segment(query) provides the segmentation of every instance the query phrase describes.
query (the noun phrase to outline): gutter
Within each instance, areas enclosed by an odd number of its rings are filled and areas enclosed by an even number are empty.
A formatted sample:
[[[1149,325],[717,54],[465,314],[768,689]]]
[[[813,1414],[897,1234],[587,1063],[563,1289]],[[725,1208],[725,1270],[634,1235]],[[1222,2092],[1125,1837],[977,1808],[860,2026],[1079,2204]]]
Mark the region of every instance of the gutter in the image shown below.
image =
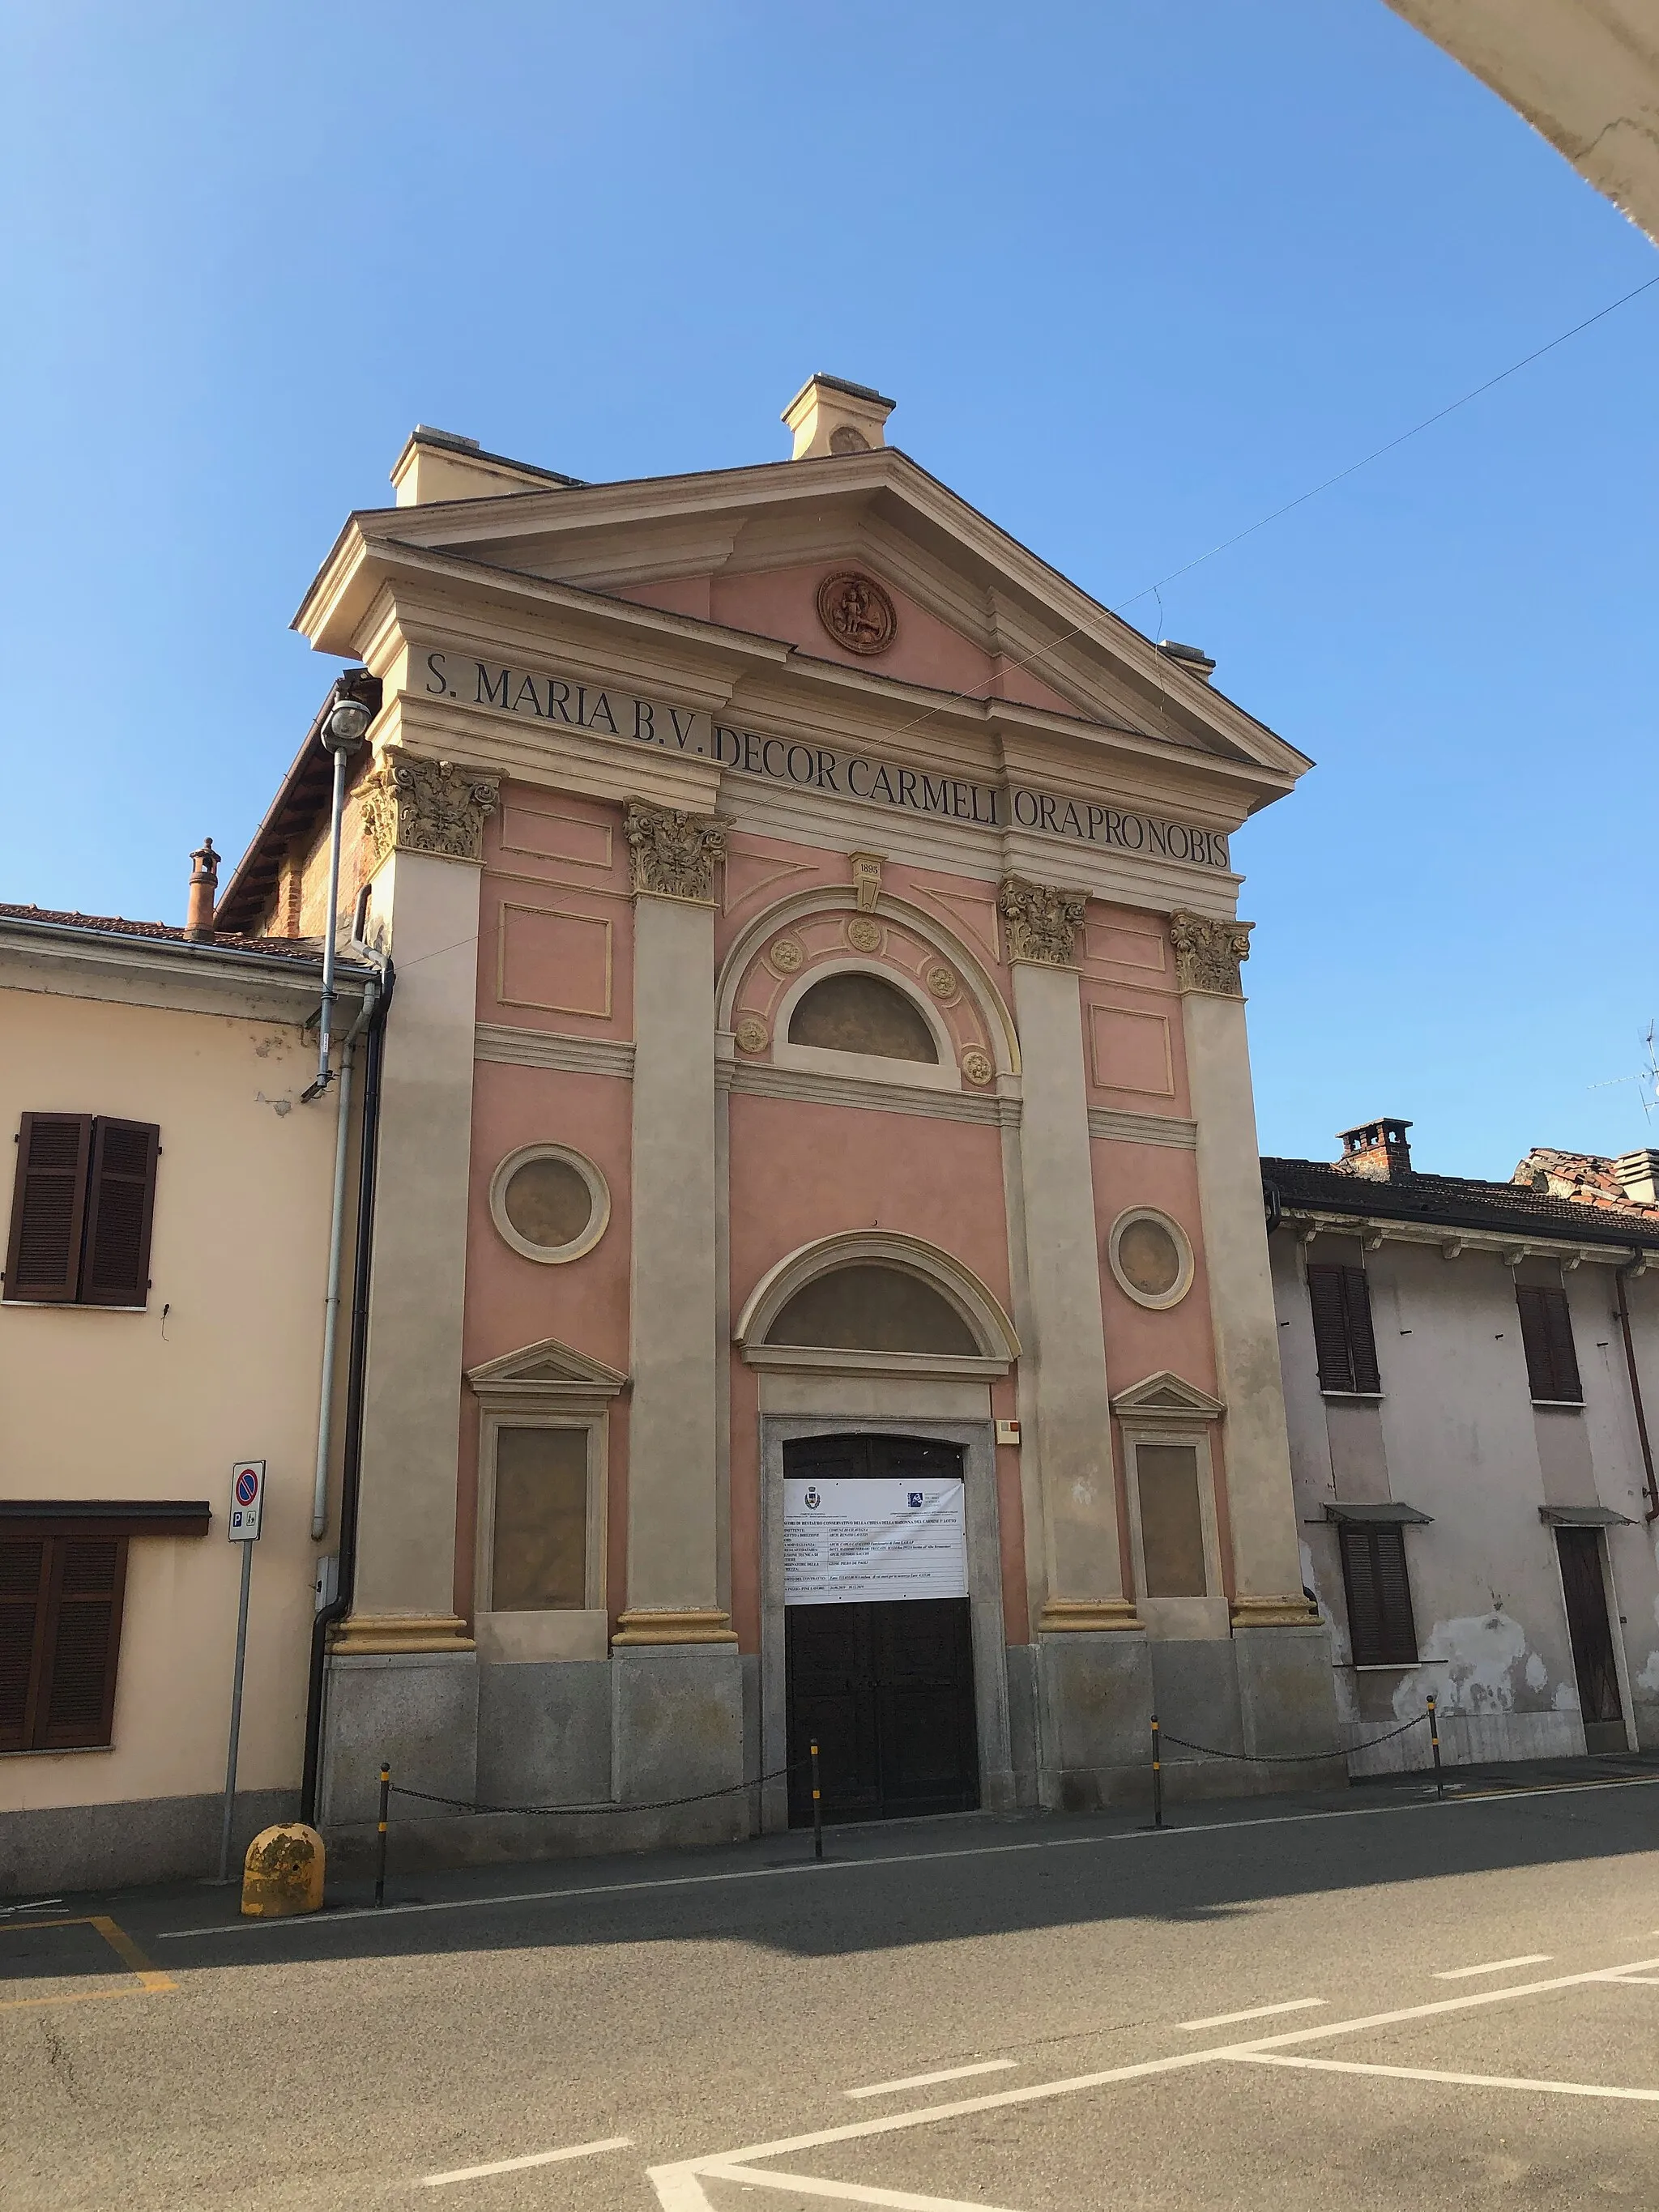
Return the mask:
[[[386,959],[374,1020],[367,1030],[354,1266],[354,1294],[349,1345],[340,1514],[337,1587],[334,1597],[315,1613],[310,1656],[301,1803],[301,1820],[314,1826],[320,1776],[327,1645],[330,1631],[349,1613],[354,1592],[360,1492],[370,1267],[372,1253],[385,1024],[395,987],[394,966]]]
[[[13,931],[106,949],[118,947],[184,958],[198,963],[218,961],[244,966],[255,972],[320,975],[323,964],[320,957],[259,953],[220,943],[188,941],[175,938],[157,938],[86,926],[38,921],[17,915],[0,915],[0,938]]]

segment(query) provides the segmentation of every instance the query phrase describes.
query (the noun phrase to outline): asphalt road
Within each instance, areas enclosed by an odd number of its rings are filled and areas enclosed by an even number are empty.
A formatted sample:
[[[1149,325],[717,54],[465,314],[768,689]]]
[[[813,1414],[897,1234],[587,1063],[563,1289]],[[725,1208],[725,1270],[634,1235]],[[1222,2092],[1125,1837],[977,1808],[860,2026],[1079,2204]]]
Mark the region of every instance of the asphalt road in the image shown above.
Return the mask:
[[[572,2207],[605,2212],[785,2212],[788,2206],[1180,2208],[1193,2212],[1659,2205],[1659,1778],[1432,1802],[1417,1783],[1326,1800],[1188,1809],[1161,1836],[1125,1820],[951,1821],[831,1832],[823,1867],[795,1835],[730,1849],[392,1881],[387,1911],[228,1926],[228,1893],[202,1886],[94,1899],[0,1919],[0,2197],[8,2209],[443,2206],[449,2212]]]

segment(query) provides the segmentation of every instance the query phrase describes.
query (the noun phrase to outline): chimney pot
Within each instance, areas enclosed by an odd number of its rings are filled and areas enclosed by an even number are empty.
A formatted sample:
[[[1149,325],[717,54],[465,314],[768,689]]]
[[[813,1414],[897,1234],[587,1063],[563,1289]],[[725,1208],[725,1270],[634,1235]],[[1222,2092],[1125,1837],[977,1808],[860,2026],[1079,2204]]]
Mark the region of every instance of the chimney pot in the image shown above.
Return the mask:
[[[217,889],[219,854],[215,851],[210,835],[191,856],[194,866],[189,882],[189,897],[185,936],[189,942],[211,942],[215,937],[214,917]]]
[[[872,389],[820,372],[809,379],[782,413],[781,419],[793,434],[793,459],[860,453],[885,445],[884,422],[896,404]]]
[[[1659,1151],[1642,1149],[1618,1157],[1613,1163],[1613,1172],[1623,1195],[1633,1202],[1649,1206],[1659,1204]]]
[[[1409,1144],[1406,1133],[1412,1123],[1398,1117],[1381,1117],[1339,1133],[1344,1152],[1335,1164],[1341,1172],[1372,1180],[1394,1181],[1408,1178],[1413,1172]]]

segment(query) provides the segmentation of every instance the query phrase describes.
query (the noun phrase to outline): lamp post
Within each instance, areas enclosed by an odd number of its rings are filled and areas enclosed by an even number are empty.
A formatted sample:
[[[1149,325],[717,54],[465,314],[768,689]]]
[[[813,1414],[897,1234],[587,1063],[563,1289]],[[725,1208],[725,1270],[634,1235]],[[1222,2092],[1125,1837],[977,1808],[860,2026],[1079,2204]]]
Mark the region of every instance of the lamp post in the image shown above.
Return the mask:
[[[319,1067],[316,1079],[303,1095],[307,1101],[319,1096],[331,1079],[330,1066],[335,993],[336,945],[343,820],[348,758],[358,750],[373,719],[375,708],[357,690],[367,672],[353,670],[337,680],[332,701],[320,720],[319,743],[334,756],[326,911],[324,940],[324,973],[319,1038]]]

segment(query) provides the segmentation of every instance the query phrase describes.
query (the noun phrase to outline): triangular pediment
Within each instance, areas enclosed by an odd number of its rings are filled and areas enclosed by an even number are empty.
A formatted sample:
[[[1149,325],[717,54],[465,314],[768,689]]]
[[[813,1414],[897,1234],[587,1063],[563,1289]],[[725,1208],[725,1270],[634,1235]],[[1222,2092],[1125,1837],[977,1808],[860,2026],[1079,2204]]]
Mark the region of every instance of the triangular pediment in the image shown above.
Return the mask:
[[[628,1384],[627,1375],[555,1339],[546,1339],[468,1370],[465,1378],[479,1398],[532,1393],[550,1397],[612,1397]]]
[[[1158,1415],[1208,1419],[1218,1417],[1225,1410],[1222,1401],[1169,1370],[1162,1370],[1141,1380],[1111,1399],[1112,1411],[1119,1416],[1133,1415],[1143,1418]]]
[[[711,646],[738,652],[770,640],[802,661],[856,671],[859,678],[1075,721],[1268,770],[1282,788],[1308,765],[1305,758],[1197,675],[1002,532],[896,447],[861,454],[610,484],[561,486],[359,513],[313,589],[296,623],[321,647],[348,652],[384,563],[471,572],[491,594],[544,586],[628,603],[698,628]],[[815,605],[817,585],[842,566],[867,574],[890,595],[899,617],[895,644],[878,655],[854,657],[827,634]]]

